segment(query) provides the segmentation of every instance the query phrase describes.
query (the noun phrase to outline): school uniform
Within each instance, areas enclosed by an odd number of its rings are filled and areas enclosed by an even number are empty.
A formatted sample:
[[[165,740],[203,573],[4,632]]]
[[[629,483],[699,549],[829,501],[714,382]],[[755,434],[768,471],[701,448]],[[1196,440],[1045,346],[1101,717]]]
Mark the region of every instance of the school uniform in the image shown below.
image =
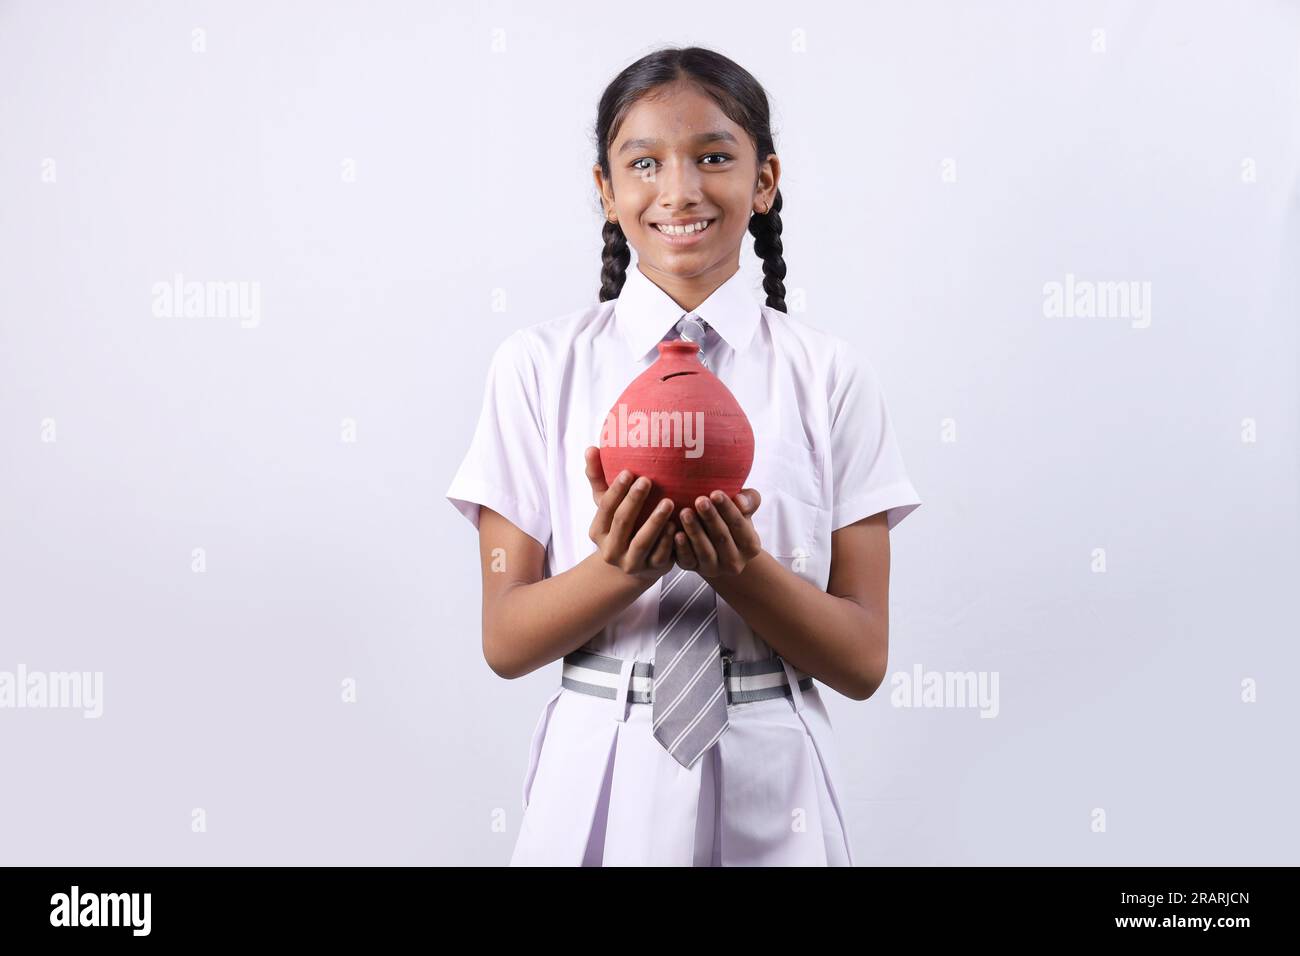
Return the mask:
[[[598,443],[606,415],[630,381],[658,358],[658,342],[676,337],[678,320],[693,313],[716,332],[707,364],[734,394],[753,427],[756,457],[745,485],[761,492],[762,502],[752,519],[764,549],[785,567],[825,590],[829,580],[832,531],[884,511],[891,529],[922,503],[906,472],[874,368],[842,339],[762,304],[740,270],[689,314],[632,264],[619,297],[516,331],[503,341],[491,359],[477,429],[446,496],[477,528],[480,505],[500,513],[546,548],[546,576],[562,574],[596,550],[588,535],[595,508],[582,454]],[[735,657],[727,695],[727,728],[691,767],[682,766],[651,733],[651,708],[641,692],[654,681],[641,676],[654,659],[660,592],[654,585],[558,667],[557,686],[543,706],[532,736],[522,792],[524,813],[510,865],[853,865],[836,744],[818,686],[812,678],[781,659],[720,596],[715,601],[720,642]]]

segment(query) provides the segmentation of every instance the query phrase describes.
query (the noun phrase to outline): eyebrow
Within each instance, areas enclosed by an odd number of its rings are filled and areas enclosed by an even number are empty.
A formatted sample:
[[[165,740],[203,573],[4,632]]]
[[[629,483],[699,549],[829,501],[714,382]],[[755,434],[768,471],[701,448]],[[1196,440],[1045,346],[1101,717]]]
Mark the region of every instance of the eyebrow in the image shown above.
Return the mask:
[[[692,142],[697,146],[712,142],[727,142],[739,147],[738,142],[734,136],[725,130],[719,130],[697,134],[692,138]],[[654,138],[639,138],[626,141],[618,150],[619,154],[632,150],[652,148],[662,145],[662,140]]]

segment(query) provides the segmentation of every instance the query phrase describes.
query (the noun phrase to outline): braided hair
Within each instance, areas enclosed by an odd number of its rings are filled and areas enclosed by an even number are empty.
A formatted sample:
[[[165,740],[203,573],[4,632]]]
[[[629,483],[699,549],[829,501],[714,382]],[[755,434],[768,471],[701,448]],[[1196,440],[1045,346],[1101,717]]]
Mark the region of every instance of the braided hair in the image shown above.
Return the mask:
[[[761,85],[748,71],[723,55],[701,47],[666,47],[645,56],[625,68],[606,88],[599,102],[596,128],[597,158],[606,182],[611,178],[609,147],[627,113],[636,101],[654,89],[684,79],[692,81],[718,104],[719,108],[754,139],[759,163],[775,152],[767,95]],[[764,284],[767,306],[786,313],[784,278],[786,274],[781,237],[782,196],[778,187],[771,205],[764,213],[752,213],[747,230],[754,236],[754,251],[763,260]],[[629,245],[621,226],[607,220],[602,228],[603,245],[599,302],[619,297],[630,261]]]
[[[764,214],[751,215],[748,230],[755,238],[754,249],[763,261],[764,283],[768,306],[786,313],[784,279],[786,274],[781,237],[782,225],[779,213],[783,204],[779,187],[775,193],[773,203]]]
[[[607,220],[602,230],[603,242],[601,280],[599,301],[603,302],[619,296],[626,277],[626,271],[630,261],[630,252],[626,237],[620,225]]]

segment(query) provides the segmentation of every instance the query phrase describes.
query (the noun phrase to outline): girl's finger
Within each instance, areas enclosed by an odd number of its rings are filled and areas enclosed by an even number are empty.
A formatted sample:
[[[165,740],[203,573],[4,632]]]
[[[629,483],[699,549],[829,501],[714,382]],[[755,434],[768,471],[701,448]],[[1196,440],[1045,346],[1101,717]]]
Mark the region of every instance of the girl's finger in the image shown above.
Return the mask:
[[[757,533],[748,519],[746,512],[731,498],[722,493],[714,493],[723,500],[714,502],[715,508],[728,527],[732,544],[737,550],[737,558],[742,547],[749,549],[758,544]],[[746,495],[742,490],[741,497]]]
[[[717,507],[710,498],[703,498],[697,504],[697,511],[701,512],[701,520],[707,530],[719,563],[739,558],[739,552],[732,538],[731,530],[721,516]]]
[[[677,565],[685,570],[694,569],[699,564],[688,538],[684,532],[677,532],[674,537],[674,557]]]
[[[662,569],[666,570],[672,566],[673,538],[672,530],[670,525],[666,524],[662,527],[651,557],[651,567],[655,569]]]
[[[634,476],[621,501],[614,512],[610,529],[610,533],[625,551],[626,550],[636,530],[634,524],[642,508],[645,498],[649,494],[651,482],[649,478]]]
[[[611,529],[614,515],[623,501],[632,477],[630,472],[625,468],[615,480],[598,502],[597,510],[592,527],[602,535],[608,534]]]
[[[706,569],[716,567],[717,555],[704,526],[692,508],[682,510],[682,522],[699,566]]]
[[[732,499],[724,494],[716,493],[712,500],[716,511],[729,528],[733,540],[741,540],[747,531],[745,517]]]
[[[603,469],[598,448],[590,445],[584,452],[586,464],[586,474],[592,489],[594,502],[599,506],[602,497],[609,488],[604,479]]]
[[[659,537],[673,510],[672,502],[665,498],[655,508],[645,522],[632,539],[627,549],[627,555],[635,567],[640,567],[656,548]],[[641,508],[638,502],[637,511]]]
[[[744,499],[743,503],[739,504],[740,511],[747,517],[752,516],[758,509],[761,504],[761,495],[756,489],[750,488],[743,488],[738,496]]]

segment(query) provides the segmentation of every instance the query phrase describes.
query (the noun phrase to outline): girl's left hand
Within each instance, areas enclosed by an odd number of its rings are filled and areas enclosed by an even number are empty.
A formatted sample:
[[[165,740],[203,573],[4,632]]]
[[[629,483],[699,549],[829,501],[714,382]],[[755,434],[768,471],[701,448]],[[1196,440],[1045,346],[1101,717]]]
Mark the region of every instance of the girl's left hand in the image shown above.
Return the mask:
[[[760,539],[750,518],[762,502],[758,490],[746,487],[738,493],[734,501],[720,490],[714,490],[709,498],[696,498],[695,507],[685,507],[677,513],[685,532],[677,532],[674,539],[674,558],[681,568],[695,571],[705,578],[739,575],[762,550]]]

